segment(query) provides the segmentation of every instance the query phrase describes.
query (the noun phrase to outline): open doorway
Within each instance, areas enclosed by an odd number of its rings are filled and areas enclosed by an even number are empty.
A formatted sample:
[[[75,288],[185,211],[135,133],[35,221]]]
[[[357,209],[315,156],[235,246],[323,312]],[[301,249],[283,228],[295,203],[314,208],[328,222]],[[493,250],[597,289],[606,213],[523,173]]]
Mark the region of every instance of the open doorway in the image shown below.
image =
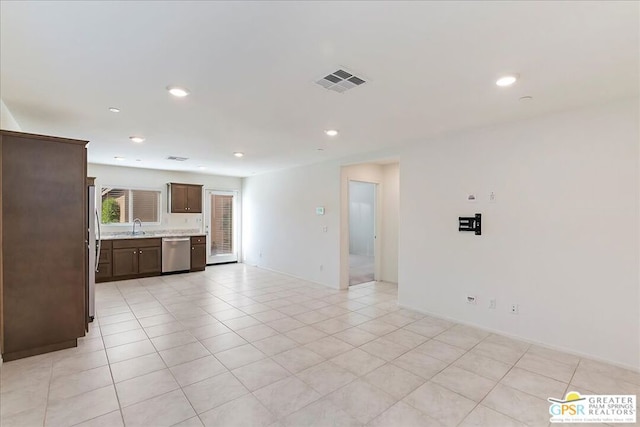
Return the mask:
[[[341,167],[340,246],[340,289],[346,289],[355,282],[368,281],[380,281],[394,284],[398,284],[398,250],[399,186],[400,166],[398,160],[390,159],[374,162],[346,165]],[[362,207],[358,199],[351,203],[350,194],[357,198],[358,190],[353,191],[351,183],[368,185],[370,202],[373,192],[373,207],[369,209]],[[356,235],[364,233],[365,226],[374,231],[369,233],[367,243],[354,244],[356,237],[351,238],[352,230]],[[354,211],[354,218],[350,218],[350,211]],[[356,220],[356,214],[361,216],[361,220]],[[363,216],[367,211],[371,215]]]
[[[375,281],[376,251],[376,202],[377,184],[369,182],[349,181],[349,286]]]

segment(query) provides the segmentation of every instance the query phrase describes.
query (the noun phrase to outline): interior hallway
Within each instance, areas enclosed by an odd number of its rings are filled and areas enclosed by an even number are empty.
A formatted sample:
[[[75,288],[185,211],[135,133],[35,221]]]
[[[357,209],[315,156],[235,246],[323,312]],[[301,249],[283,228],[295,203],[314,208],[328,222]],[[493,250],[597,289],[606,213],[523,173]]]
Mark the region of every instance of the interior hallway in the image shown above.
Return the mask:
[[[375,258],[373,256],[369,256],[353,254],[349,254],[349,285],[351,286],[370,282],[374,281]]]

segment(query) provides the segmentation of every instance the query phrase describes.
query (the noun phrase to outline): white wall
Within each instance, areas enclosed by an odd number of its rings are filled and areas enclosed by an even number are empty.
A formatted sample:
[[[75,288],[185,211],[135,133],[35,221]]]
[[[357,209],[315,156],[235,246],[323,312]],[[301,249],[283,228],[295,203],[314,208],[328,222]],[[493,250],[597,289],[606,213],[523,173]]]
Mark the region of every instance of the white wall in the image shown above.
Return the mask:
[[[428,141],[404,149],[401,154],[399,300],[401,305],[638,369],[640,365],[639,222],[640,214],[638,98],[609,105],[563,113]],[[457,231],[457,217],[483,213],[483,236]],[[508,304],[519,303],[520,314],[508,313]],[[473,205],[465,200],[468,193],[475,193],[480,200]],[[478,296],[478,305],[466,304],[466,294]],[[497,298],[497,310],[488,310],[488,298]],[[488,203],[488,194],[496,193],[496,203]]]
[[[182,172],[112,166],[88,163],[88,176],[96,177],[96,187],[105,186],[120,186],[132,188],[162,190],[161,224],[156,226],[144,225],[143,229],[148,231],[170,229],[174,230],[185,229],[203,229],[203,214],[168,213],[167,202],[167,183],[172,182],[196,184],[204,184],[204,189],[227,190],[241,190],[242,178]],[[130,228],[130,226],[118,225],[102,225],[102,232],[118,232]]]
[[[399,195],[399,167],[398,163],[382,165],[382,187],[381,220],[382,226],[381,233],[383,238],[381,250],[381,277],[383,281],[398,283],[398,222],[400,206]]]
[[[340,161],[330,161],[317,164],[245,178],[243,186],[243,239],[244,261],[249,264],[281,272],[336,288],[348,286],[348,183],[349,179],[385,184],[385,176],[383,171],[388,167],[370,163],[341,167]],[[397,262],[397,243],[397,217],[390,216],[389,230],[396,230],[396,234],[387,240],[392,242],[388,252],[396,256],[391,265]],[[391,187],[395,186],[395,196],[391,196],[389,200],[397,200],[397,165],[389,165]],[[396,283],[395,269],[390,268],[387,276],[383,267],[382,279]],[[315,207],[325,206],[325,216],[315,215]],[[371,157],[363,156],[362,161],[371,161]],[[390,152],[382,152],[380,157],[388,156]],[[386,249],[383,243],[383,254]]]
[[[338,287],[340,251],[339,241],[340,231],[340,167],[336,161],[323,163],[245,178],[243,189],[243,246],[246,263],[281,272],[333,287]],[[325,207],[325,215],[316,215],[315,207]]]
[[[15,119],[10,111],[2,100],[0,98],[0,129],[6,130],[17,131],[21,131],[21,128]]]

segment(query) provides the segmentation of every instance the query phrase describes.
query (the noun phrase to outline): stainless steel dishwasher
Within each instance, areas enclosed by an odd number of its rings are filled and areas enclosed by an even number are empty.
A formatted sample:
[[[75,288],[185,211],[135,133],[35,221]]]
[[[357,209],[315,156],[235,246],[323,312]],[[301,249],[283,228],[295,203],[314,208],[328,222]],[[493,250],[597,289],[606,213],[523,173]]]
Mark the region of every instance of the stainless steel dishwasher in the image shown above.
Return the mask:
[[[185,271],[190,270],[191,263],[190,260],[190,237],[171,237],[171,238],[162,238],[162,273],[168,272]]]

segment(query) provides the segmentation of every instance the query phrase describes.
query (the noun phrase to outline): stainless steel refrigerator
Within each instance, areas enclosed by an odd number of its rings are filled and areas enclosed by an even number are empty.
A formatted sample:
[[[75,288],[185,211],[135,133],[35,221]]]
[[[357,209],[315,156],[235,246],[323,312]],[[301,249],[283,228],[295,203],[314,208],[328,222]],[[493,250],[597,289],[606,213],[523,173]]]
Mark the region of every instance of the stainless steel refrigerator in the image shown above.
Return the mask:
[[[89,321],[93,321],[95,314],[95,274],[98,268],[101,242],[100,237],[100,217],[96,206],[96,196],[95,185],[88,185],[88,250],[89,254],[88,259],[89,264],[88,269],[88,293],[88,313]]]

